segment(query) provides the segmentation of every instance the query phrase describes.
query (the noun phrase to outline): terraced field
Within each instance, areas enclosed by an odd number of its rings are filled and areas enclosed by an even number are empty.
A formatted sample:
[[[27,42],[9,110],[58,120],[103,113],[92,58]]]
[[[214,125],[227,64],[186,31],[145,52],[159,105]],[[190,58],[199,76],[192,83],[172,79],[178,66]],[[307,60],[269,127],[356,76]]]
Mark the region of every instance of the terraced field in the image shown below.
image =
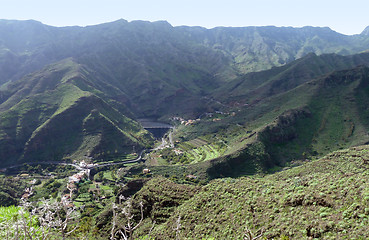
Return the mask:
[[[137,159],[138,155],[136,154],[126,154],[128,155],[123,155],[117,158],[112,159],[108,159],[105,161],[98,161],[99,164],[111,163],[124,161],[128,161]]]
[[[81,193],[83,194],[79,194],[79,196],[74,200],[77,202],[87,202],[91,200],[91,197],[89,193]]]
[[[209,134],[186,141],[181,142],[176,140],[175,148],[166,148],[151,154],[151,165],[156,166],[183,164],[190,164],[199,163],[235,153],[247,145],[255,141],[256,136],[256,132],[247,129],[243,126],[239,125],[235,125],[232,129],[224,131],[219,134]]]
[[[190,144],[196,147],[200,147],[204,145],[208,144],[208,142],[202,139],[198,138],[194,139],[188,142],[190,143]]]
[[[210,143],[205,140],[200,138],[196,138],[187,142],[184,142],[178,145],[178,146],[182,152],[183,151],[184,155],[189,159],[191,163],[195,163],[212,159],[219,157],[225,150],[220,146],[214,143]]]

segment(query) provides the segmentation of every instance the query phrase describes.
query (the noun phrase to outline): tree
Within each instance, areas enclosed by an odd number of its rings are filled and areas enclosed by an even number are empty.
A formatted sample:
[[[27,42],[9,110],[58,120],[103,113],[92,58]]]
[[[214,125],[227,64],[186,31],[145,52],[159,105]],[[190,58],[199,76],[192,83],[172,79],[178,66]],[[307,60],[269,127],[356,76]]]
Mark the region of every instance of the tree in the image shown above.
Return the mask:
[[[18,217],[14,218],[13,222],[7,221],[2,223],[1,229],[6,231],[6,235],[5,239],[18,239],[43,240],[50,239],[51,234],[54,239],[66,239],[77,229],[78,225],[77,223],[80,215],[76,208],[65,201],[59,202],[46,200],[42,200],[41,204],[33,203],[23,199],[18,212]]]
[[[261,238],[263,234],[263,229],[259,235],[255,236],[254,235],[247,227],[244,234],[244,240],[255,240]]]
[[[113,203],[113,208],[112,206],[113,214],[111,235],[110,239],[112,240],[119,239],[119,237],[121,237],[125,240],[132,240],[133,238],[133,234],[134,230],[138,228],[141,224],[143,220],[143,205],[141,201],[140,204],[140,212],[141,216],[139,222],[135,225],[132,220],[133,220],[134,216],[132,212],[133,209],[132,204],[132,200],[130,199],[125,199],[125,197],[121,195],[118,199],[118,204]],[[125,225],[121,226],[119,222],[118,223],[118,218],[121,214],[122,215],[124,216],[126,221],[127,221]],[[124,201],[123,203],[121,202]]]

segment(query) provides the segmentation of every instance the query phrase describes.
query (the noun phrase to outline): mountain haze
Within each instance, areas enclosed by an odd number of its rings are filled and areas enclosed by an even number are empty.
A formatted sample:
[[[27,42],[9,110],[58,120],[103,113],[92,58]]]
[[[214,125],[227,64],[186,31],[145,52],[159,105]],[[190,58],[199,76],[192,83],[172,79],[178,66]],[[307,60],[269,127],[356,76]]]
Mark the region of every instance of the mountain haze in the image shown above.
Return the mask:
[[[219,123],[207,125],[214,131],[219,131],[219,125],[226,129],[236,123],[242,126],[251,121],[256,123],[255,127],[246,131],[260,131],[261,123],[266,124],[286,111],[308,106],[308,95],[303,94],[293,107],[282,102],[290,95],[301,90],[302,85],[332,72],[368,64],[368,54],[341,56],[368,51],[369,39],[365,34],[348,36],[337,33],[328,28],[305,27],[301,28],[256,27],[207,29],[198,27],[174,27],[163,21],[153,23],[141,21],[128,22],[123,20],[87,27],[51,27],[35,21],[16,21],[0,20],[0,95],[2,156],[4,160],[10,156],[17,161],[30,161],[34,159],[63,159],[86,156],[95,158],[112,157],[127,153],[136,145],[138,150],[149,145],[153,139],[133,120],[142,117],[167,120],[171,116],[182,116],[188,118],[197,118],[208,112],[221,111],[239,111],[236,116]],[[247,144],[239,143],[237,148],[225,150],[226,156],[245,148]],[[73,119],[65,129],[74,129],[72,134],[60,128],[65,119]],[[189,141],[202,133],[208,135],[207,128],[197,129],[195,136],[188,136]],[[278,107],[273,104],[278,100],[285,107]],[[306,91],[314,93],[312,89]]]
[[[361,34],[362,35],[369,35],[369,26],[365,28]]]

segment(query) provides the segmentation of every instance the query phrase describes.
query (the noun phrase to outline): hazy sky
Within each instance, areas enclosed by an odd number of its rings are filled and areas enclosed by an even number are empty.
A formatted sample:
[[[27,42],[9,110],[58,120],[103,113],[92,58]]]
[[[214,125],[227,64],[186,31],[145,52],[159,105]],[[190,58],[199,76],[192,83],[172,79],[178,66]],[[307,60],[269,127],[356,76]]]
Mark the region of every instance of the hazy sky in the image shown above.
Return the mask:
[[[133,0],[6,0],[0,0],[0,19],[34,19],[53,26],[90,25],[113,21],[118,19],[135,20],[147,20],[151,21],[166,20],[174,26],[182,25],[195,26],[202,26],[208,28],[219,26],[263,26],[267,25],[300,27],[305,26],[327,26],[338,32],[351,35],[360,33],[369,23],[369,0],[363,0],[242,0]]]

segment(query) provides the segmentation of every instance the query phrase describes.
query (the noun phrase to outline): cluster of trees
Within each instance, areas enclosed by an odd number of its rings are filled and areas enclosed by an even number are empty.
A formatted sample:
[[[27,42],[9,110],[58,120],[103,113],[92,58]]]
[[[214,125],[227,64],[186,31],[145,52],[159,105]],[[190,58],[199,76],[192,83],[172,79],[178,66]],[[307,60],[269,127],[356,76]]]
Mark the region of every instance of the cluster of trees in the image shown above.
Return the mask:
[[[74,207],[65,202],[58,202],[54,200],[44,200],[31,203],[23,198],[18,211],[11,219],[6,219],[6,221],[0,221],[0,236],[5,240],[14,239],[44,240],[51,239],[67,239],[77,228],[80,215],[79,211]]]
[[[166,149],[161,150],[161,152],[160,152],[163,159],[165,159],[168,163],[175,164],[179,163],[186,164],[190,163],[192,161],[184,154],[176,154],[173,150],[169,148],[164,148]]]
[[[20,181],[20,179],[16,177],[10,176],[1,176],[0,174],[0,206],[6,206],[17,205],[23,193],[23,191],[26,187],[26,183],[24,181]]]
[[[82,224],[80,224],[83,213],[83,209],[78,209],[73,205],[66,201],[47,200],[43,199],[37,202],[30,202],[23,199],[17,213],[8,219],[0,219],[0,237],[7,240],[14,239],[44,240],[53,239],[88,239],[89,235],[88,231],[81,231]],[[139,220],[135,221],[131,199],[127,199],[120,195],[118,203],[113,203],[111,207],[112,214],[111,225],[111,229],[108,237],[112,240],[122,239],[129,240],[133,240],[133,233],[141,224],[144,218],[143,211],[143,206],[141,202],[140,207],[140,213]]]
[[[29,174],[48,175],[49,173],[53,173],[57,172],[59,174],[57,174],[59,178],[63,178],[71,175],[69,173],[75,171],[75,167],[68,165],[48,164],[36,164],[38,165],[23,164],[23,165],[16,167],[7,169],[7,174],[12,174],[25,173]]]

